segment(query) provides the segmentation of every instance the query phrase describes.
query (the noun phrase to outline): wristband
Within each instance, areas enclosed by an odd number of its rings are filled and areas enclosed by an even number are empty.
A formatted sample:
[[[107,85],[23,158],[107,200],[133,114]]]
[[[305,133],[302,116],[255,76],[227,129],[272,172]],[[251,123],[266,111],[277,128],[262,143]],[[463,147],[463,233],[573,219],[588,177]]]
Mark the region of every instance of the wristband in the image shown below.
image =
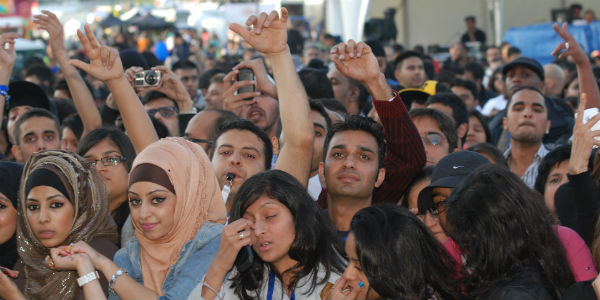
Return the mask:
[[[8,97],[6,96],[8,96],[8,92],[9,90],[8,86],[4,85],[0,85],[0,96]]]
[[[92,281],[100,278],[100,277],[97,271],[93,271],[78,278],[77,281],[77,282],[80,288],[81,287],[88,283]]]
[[[112,292],[114,293],[114,285],[118,277],[122,275],[127,273],[128,272],[122,269],[118,269],[115,274],[111,277],[111,279],[109,283],[109,288],[108,286],[109,293]]]

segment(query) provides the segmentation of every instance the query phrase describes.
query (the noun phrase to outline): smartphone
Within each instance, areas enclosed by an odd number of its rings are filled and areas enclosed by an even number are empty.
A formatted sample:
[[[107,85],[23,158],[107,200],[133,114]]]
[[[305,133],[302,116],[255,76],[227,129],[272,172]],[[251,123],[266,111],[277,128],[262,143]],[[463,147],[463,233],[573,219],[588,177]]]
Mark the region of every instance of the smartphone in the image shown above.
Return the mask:
[[[254,258],[254,254],[252,249],[251,246],[247,245],[242,248],[238,254],[235,261],[235,265],[239,273],[240,272],[244,272],[248,270],[251,266],[253,262]]]
[[[239,71],[237,78],[238,81],[253,80],[255,80],[255,76],[253,70],[249,68],[240,68]],[[236,95],[242,93],[250,92],[254,92],[255,88],[254,83],[253,85],[247,86],[242,87],[237,90]],[[248,98],[244,98],[244,100],[251,100],[254,98],[252,97]]]
[[[593,108],[589,108],[584,110],[583,121],[584,125],[586,123],[597,114],[599,113],[599,112],[598,108],[594,107]],[[597,123],[592,126],[591,130],[595,131],[596,130],[600,130],[600,121],[597,122]],[[596,140],[600,140],[600,138],[599,137],[595,137]]]

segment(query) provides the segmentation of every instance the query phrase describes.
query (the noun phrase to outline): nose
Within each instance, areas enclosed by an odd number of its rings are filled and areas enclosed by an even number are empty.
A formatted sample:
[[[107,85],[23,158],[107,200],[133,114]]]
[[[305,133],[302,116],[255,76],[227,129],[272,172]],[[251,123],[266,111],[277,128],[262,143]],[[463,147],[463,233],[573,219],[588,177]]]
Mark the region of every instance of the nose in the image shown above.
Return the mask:
[[[139,218],[140,220],[144,220],[151,216],[151,210],[149,206],[150,205],[144,205],[146,204],[142,203],[139,209],[139,214],[138,212]]]
[[[241,157],[239,152],[235,151],[230,157],[230,161],[229,161],[231,165],[238,166],[241,164]]]
[[[42,151],[47,149],[47,147],[46,143],[43,138],[39,138],[41,139],[38,139],[37,146],[37,151]]]
[[[424,218],[424,222],[427,227],[431,230],[439,221],[437,217],[428,212],[427,211]]]
[[[48,210],[46,208],[40,207],[40,210],[38,216],[38,221],[40,224],[49,222],[50,220],[50,218]]]
[[[353,169],[355,168],[355,164],[354,159],[352,155],[349,155],[345,158],[344,163],[344,167],[346,168]]]
[[[253,231],[256,236],[260,236],[262,234],[266,232],[266,226],[263,222],[259,221],[255,221]]]
[[[358,279],[357,269],[351,266],[349,264],[348,267],[347,267],[342,275],[342,276],[346,281],[350,282],[354,281]]]

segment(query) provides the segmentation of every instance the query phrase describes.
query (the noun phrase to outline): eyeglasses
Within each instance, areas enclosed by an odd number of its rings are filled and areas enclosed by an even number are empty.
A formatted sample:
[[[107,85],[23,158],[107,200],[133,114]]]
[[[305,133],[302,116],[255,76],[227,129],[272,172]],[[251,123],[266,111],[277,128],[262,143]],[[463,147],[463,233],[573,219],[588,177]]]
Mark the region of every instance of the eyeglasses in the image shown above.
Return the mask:
[[[440,216],[438,215],[446,211],[446,206],[447,202],[448,201],[444,200],[433,204],[433,206],[428,208],[428,211],[431,215],[436,216]]]
[[[97,162],[99,161],[101,162],[103,166],[115,166],[126,160],[126,158],[121,156],[107,156],[96,160],[88,160],[89,163],[91,168],[96,168]]]
[[[149,115],[153,116],[158,112],[162,117],[167,118],[171,117],[177,114],[178,113],[178,109],[174,106],[169,106],[171,107],[163,107],[155,109],[148,109],[147,112]]]
[[[207,143],[208,145],[212,145],[214,141],[212,140],[204,139],[200,139],[189,137],[183,137],[187,140],[194,143]]]
[[[429,133],[424,137],[422,137],[422,139],[425,145],[432,146],[440,146],[442,143],[444,139],[444,138],[441,134],[435,133]]]

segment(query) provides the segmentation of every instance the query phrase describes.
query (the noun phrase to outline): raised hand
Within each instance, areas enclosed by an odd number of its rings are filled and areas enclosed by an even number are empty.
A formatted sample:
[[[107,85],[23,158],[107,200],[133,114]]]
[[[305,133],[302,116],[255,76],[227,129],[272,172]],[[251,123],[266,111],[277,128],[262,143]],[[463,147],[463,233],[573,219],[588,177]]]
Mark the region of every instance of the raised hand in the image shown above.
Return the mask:
[[[67,53],[64,42],[64,38],[63,27],[56,15],[49,11],[43,10],[41,15],[37,15],[33,17],[33,22],[38,25],[40,29],[47,31],[50,37],[49,42],[50,49],[52,54],[55,58],[59,58],[60,56],[67,57]]]
[[[239,117],[243,117],[250,107],[250,106],[257,101],[253,98],[261,94],[257,91],[253,92],[248,92],[237,94],[236,95],[236,91],[240,88],[246,86],[250,86],[254,84],[254,81],[237,81],[233,79],[237,76],[237,71],[232,71],[225,76],[223,81],[225,91],[223,95],[224,100],[223,101],[224,109],[232,112]],[[252,98],[251,100],[245,100],[245,98]]]
[[[177,103],[179,111],[182,113],[186,113],[193,112],[193,102],[190,96],[185,87],[181,81],[170,69],[165,66],[156,66],[151,69],[159,71],[163,74],[159,86],[149,87],[148,90],[153,91],[157,91],[162,93],[166,95]]]
[[[593,130],[592,128],[596,123],[600,121],[600,112],[586,122],[587,123],[583,124],[584,110],[588,101],[587,94],[582,93],[573,130],[573,138],[571,156],[569,160],[569,173],[574,175],[579,174],[588,170],[588,162],[594,145],[600,146],[600,134],[600,130]]]
[[[355,41],[350,40],[346,43],[341,43],[335,46],[331,50],[331,58],[335,64],[336,68],[345,76],[360,82],[364,84],[367,81],[377,77],[380,73],[378,62],[368,45],[363,42],[356,43]]]
[[[213,263],[217,262],[218,266],[225,271],[229,271],[233,266],[239,252],[242,247],[252,244],[253,227],[253,223],[248,220],[242,218],[231,223],[224,227],[221,238],[219,249]]]
[[[79,29],[77,32],[78,37],[82,44],[85,52],[86,52],[90,60],[89,64],[79,60],[71,60],[70,63],[74,66],[84,71],[94,77],[105,82],[121,79],[124,75],[123,67],[117,50],[109,47],[100,45],[98,41],[87,24],[84,26],[85,30],[85,35]]]
[[[569,32],[567,23],[565,22],[562,27],[557,24],[553,24],[553,29],[562,37],[565,42],[560,44],[553,50],[552,55],[555,56],[559,54],[558,58],[563,58],[567,56],[571,56],[573,60],[576,64],[588,59],[587,55],[583,49]],[[564,48],[564,52],[560,53]]]
[[[267,71],[264,64],[262,59],[258,58],[251,60],[242,62],[234,67],[232,71],[236,77],[240,69],[245,68],[249,68],[253,70],[255,76],[256,86],[256,90],[264,93],[274,98],[277,98],[277,93],[275,85],[269,80]]]
[[[288,12],[286,8],[281,8],[281,18],[277,12],[278,11],[272,11],[269,15],[263,12],[259,16],[253,15],[248,18],[246,22],[246,26],[253,26],[253,30],[235,23],[230,25],[229,28],[244,38],[245,41],[258,51],[263,53],[268,56],[284,52],[288,50],[287,41],[287,26]]]
[[[3,73],[7,73],[10,75],[12,69],[15,63],[16,59],[16,53],[14,45],[15,45],[15,39],[20,37],[18,33],[5,33],[0,35],[0,65],[2,68]],[[8,48],[5,47],[8,43]]]

